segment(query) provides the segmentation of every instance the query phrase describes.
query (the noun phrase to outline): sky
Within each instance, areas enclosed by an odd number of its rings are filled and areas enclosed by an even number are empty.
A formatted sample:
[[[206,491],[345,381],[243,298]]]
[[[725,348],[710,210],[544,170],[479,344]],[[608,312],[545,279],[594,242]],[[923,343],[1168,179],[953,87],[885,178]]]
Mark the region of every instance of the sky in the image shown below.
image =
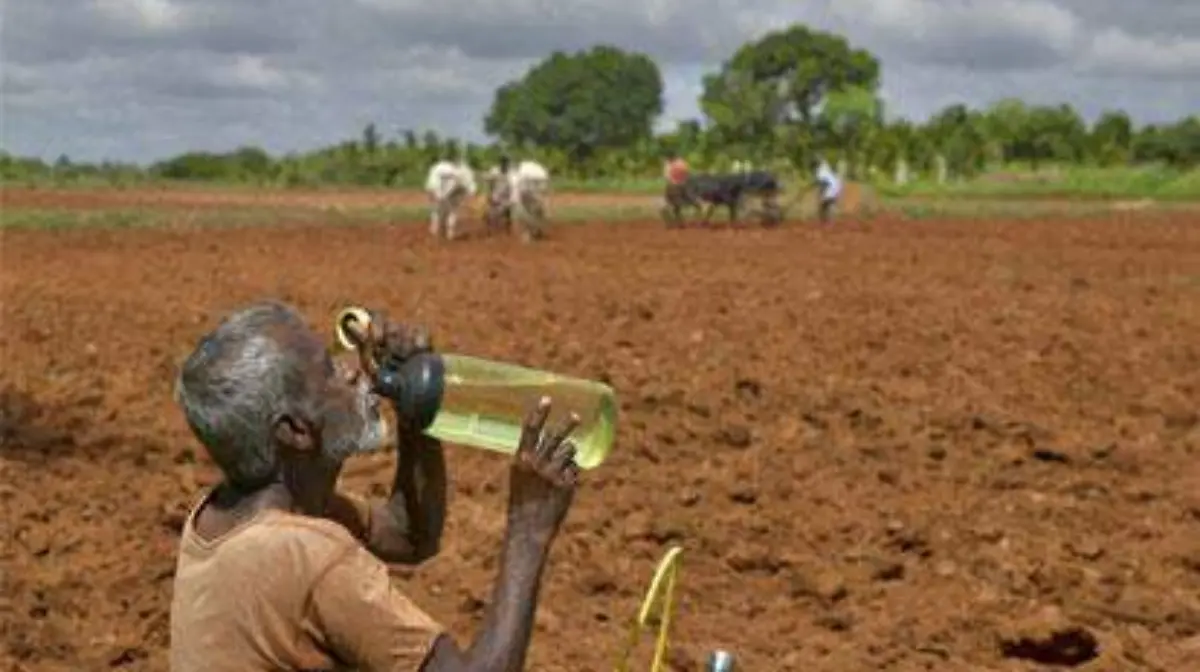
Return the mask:
[[[1107,108],[1125,109],[1139,122],[1171,121],[1200,111],[1200,0],[670,0],[0,0],[0,46],[2,61],[0,136],[4,150],[51,160],[63,153],[77,160],[151,161],[190,150],[226,151],[242,145],[259,145],[272,152],[304,150],[345,140],[373,121],[387,139],[409,128],[483,141],[482,121],[496,88],[556,49],[574,51],[602,42],[648,53],[660,63],[666,84],[664,125],[697,115],[701,75],[714,70],[742,43],[795,22],[838,33],[882,59],[884,96],[890,113],[920,120],[951,102],[979,106],[1012,95],[1037,103],[1071,102],[1090,119]]]

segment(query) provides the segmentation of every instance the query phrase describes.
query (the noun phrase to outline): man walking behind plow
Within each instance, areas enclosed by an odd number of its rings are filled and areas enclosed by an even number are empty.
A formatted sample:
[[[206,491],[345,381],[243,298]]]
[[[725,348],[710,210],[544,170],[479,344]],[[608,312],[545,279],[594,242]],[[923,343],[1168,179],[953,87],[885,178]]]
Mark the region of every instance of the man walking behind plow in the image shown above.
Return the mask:
[[[503,231],[512,232],[514,214],[521,227],[521,239],[525,244],[545,237],[546,216],[545,199],[549,189],[549,173],[541,164],[534,161],[524,160],[513,170],[509,156],[500,157],[498,168],[494,168],[488,173],[489,193],[488,231],[493,232]]]

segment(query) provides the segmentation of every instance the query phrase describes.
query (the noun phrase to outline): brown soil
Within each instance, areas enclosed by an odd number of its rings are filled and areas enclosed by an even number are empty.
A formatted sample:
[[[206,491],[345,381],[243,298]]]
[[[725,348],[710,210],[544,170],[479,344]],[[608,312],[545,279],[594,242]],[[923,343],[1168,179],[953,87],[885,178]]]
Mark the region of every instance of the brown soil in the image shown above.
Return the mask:
[[[531,670],[609,670],[656,560],[676,542],[686,547],[672,657],[677,669],[698,670],[709,648],[732,649],[746,670],[1013,670],[1054,663],[1103,670],[1200,670],[1200,230],[1189,216],[1125,213],[1091,221],[901,222],[884,219],[822,231],[797,225],[774,231],[664,231],[659,224],[566,226],[541,246],[494,240],[435,246],[414,227],[10,232],[3,234],[0,433],[0,668],[6,670],[165,669],[171,580],[181,515],[212,476],[171,402],[173,368],[222,312],[267,295],[292,301],[324,332],[335,309],[352,300],[429,324],[443,347],[611,381],[623,397],[619,445],[610,463],[589,475],[554,553],[535,633]],[[493,454],[454,450],[452,510],[443,554],[426,566],[397,575],[416,600],[465,640],[479,624],[503,524],[504,462]],[[380,491],[389,480],[388,456],[356,463],[348,487]]]
[[[872,216],[878,213],[882,208],[882,202],[873,187],[859,183],[846,183],[836,205],[837,214],[843,216]],[[789,216],[807,219],[813,219],[817,217],[819,206],[819,199],[816,193],[809,189],[801,194],[794,207],[789,212]]]
[[[183,189],[172,187],[148,187],[77,189],[64,190],[52,188],[9,187],[0,190],[0,207],[61,209],[134,208],[168,208],[185,209],[227,207],[358,208],[420,206],[427,202],[425,193],[410,189],[341,189],[319,190],[246,189],[240,191],[208,189]],[[552,195],[555,203],[597,205],[619,202],[654,202],[654,196],[563,192]]]

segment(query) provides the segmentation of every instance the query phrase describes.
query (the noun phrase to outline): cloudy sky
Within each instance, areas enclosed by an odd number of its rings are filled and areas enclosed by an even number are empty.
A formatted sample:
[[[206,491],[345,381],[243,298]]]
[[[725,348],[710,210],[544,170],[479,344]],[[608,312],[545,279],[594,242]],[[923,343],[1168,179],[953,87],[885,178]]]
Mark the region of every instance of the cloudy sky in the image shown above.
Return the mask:
[[[1070,101],[1090,116],[1112,106],[1127,109],[1140,121],[1172,120],[1200,109],[1200,0],[578,0],[0,0],[0,46],[3,50],[3,148],[52,159],[62,153],[81,159],[151,160],[189,149],[222,150],[253,143],[277,151],[309,148],[346,138],[373,120],[387,136],[410,127],[482,139],[482,117],[496,87],[554,49],[580,49],[602,41],[647,52],[659,60],[667,83],[668,119],[695,116],[700,76],[716,66],[744,41],[796,21],[842,33],[882,58],[885,92],[891,111],[918,119],[953,101],[980,105],[1011,94],[1039,102]]]

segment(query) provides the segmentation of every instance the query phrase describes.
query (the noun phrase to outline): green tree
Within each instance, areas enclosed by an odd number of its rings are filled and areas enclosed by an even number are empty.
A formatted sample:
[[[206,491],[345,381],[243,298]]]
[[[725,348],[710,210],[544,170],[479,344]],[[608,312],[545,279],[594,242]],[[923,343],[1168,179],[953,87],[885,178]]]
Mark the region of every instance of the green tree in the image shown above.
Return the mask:
[[[1102,114],[1092,127],[1089,136],[1089,155],[1101,165],[1110,166],[1128,162],[1132,157],[1132,152],[1134,133],[1133,124],[1127,113],[1117,110],[1111,110]]]
[[[985,112],[985,131],[992,146],[995,157],[1003,164],[1020,159],[1028,154],[1029,107],[1021,99],[1005,98],[992,104]]]
[[[405,129],[402,134],[403,138],[403,147],[409,152],[415,152],[419,147],[419,141],[416,132],[412,129]]]
[[[375,154],[378,149],[380,142],[380,136],[374,123],[369,123],[364,129],[362,133],[361,143],[365,152],[371,155]]]
[[[986,167],[988,150],[987,123],[984,113],[973,110],[962,104],[954,104],[945,108],[931,118],[924,130],[932,146],[945,158],[947,167],[951,174],[963,177],[973,177]]]
[[[1083,158],[1088,133],[1086,123],[1074,108],[1067,104],[1038,106],[1030,108],[1025,139],[1028,151],[1025,157],[1035,171],[1043,162],[1076,162]]]
[[[918,127],[908,120],[901,119],[883,125],[876,137],[873,149],[875,166],[894,172],[903,161],[910,167],[919,167],[930,158],[922,154],[918,136]]]
[[[484,123],[485,132],[511,145],[533,145],[563,151],[574,161],[585,162],[599,151],[632,146],[653,136],[653,124],[663,109],[663,80],[657,64],[647,55],[602,45],[574,53],[556,52],[528,71],[521,79],[507,83],[498,89]]]
[[[759,151],[776,144],[779,127],[787,127],[793,142],[786,149],[798,163],[808,158],[793,155],[810,145],[819,108],[830,93],[860,88],[872,95],[878,90],[881,67],[877,58],[865,50],[853,48],[844,37],[796,24],[786,29],[770,33],[758,40],[742,46],[717,72],[704,77],[700,106],[719,137],[728,142],[754,145]]]
[[[1148,125],[1139,132],[1134,143],[1134,152],[1138,160],[1149,162],[1160,162],[1176,168],[1194,168],[1200,164],[1200,116],[1193,116],[1170,125]]]
[[[829,141],[826,145],[841,148],[841,154],[848,162],[850,178],[858,177],[862,168],[873,165],[876,141],[884,114],[883,102],[872,90],[862,87],[851,87],[830,92],[821,107],[818,126]]]

